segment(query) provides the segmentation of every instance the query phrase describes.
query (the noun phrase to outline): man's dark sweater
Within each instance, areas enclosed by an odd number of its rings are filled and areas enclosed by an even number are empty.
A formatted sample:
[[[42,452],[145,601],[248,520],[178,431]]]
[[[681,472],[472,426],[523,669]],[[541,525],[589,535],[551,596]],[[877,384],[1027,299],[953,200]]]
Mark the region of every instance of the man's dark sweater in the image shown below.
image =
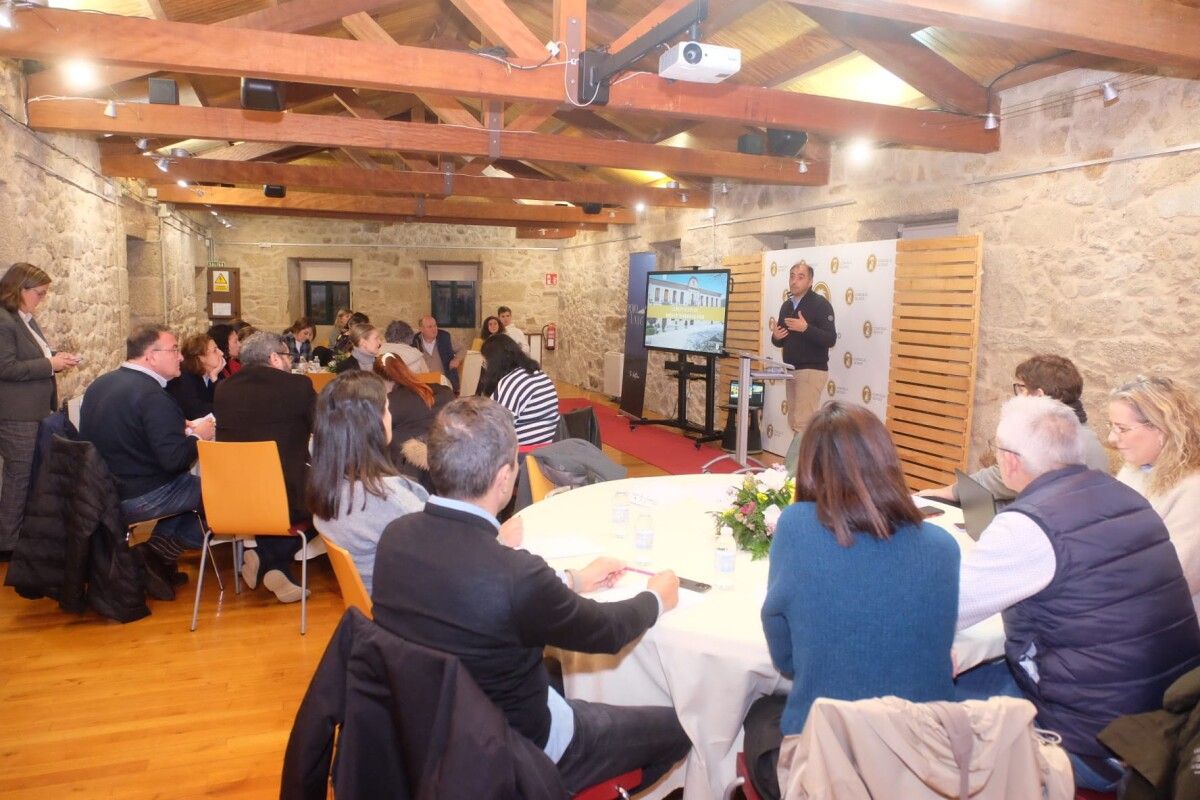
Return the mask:
[[[772,344],[782,348],[782,358],[784,362],[797,369],[828,370],[828,350],[836,344],[837,339],[832,306],[824,297],[811,290],[801,298],[797,307],[793,309],[793,302],[790,297],[783,302],[777,318],[777,324],[783,326],[786,318],[796,318],[802,314],[809,327],[803,332],[789,330],[786,336],[779,340],[772,334]]]
[[[86,390],[81,409],[80,437],[93,443],[117,479],[121,500],[138,497],[166,484],[191,467],[197,456],[196,439],[185,434],[186,420],[177,403],[152,377],[137,370],[121,367],[96,379]]]

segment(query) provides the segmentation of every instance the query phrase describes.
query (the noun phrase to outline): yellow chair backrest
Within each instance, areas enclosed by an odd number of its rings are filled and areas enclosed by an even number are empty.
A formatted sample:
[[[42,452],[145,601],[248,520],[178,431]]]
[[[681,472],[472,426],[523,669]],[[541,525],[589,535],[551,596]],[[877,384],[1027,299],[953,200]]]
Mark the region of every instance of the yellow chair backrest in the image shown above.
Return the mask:
[[[313,384],[315,391],[319,392],[338,376],[334,373],[324,371],[306,373],[308,377]]]
[[[348,551],[336,544],[327,537],[321,536],[326,545],[328,558],[333,567],[346,609],[357,608],[369,618],[373,618],[372,602],[367,593],[363,580]]]
[[[249,536],[270,535],[289,535],[290,521],[285,485],[276,442],[219,442],[199,441],[198,446],[201,486],[205,516],[211,530],[217,535]]]
[[[532,498],[532,502],[537,502],[543,499],[557,487],[547,479],[536,459],[531,454],[526,456],[526,466]]]

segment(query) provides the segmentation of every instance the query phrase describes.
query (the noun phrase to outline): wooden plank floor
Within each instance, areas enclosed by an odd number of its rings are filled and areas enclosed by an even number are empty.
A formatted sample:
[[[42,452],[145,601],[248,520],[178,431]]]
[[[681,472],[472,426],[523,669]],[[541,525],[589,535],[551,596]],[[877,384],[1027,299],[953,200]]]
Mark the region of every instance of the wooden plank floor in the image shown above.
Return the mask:
[[[307,636],[298,635],[299,605],[282,606],[265,589],[234,595],[228,548],[218,548],[218,557],[228,586],[221,604],[209,573],[197,631],[188,632],[197,558],[184,563],[192,578],[175,602],[150,601],[152,616],[125,626],[92,615],[67,615],[51,600],[25,601],[8,588],[0,589],[0,798],[262,798],[277,795],[280,766],[294,713],[344,607],[326,558],[311,563]],[[636,477],[665,474],[660,469],[606,446],[604,451]],[[595,394],[560,385],[560,396],[606,400]]]

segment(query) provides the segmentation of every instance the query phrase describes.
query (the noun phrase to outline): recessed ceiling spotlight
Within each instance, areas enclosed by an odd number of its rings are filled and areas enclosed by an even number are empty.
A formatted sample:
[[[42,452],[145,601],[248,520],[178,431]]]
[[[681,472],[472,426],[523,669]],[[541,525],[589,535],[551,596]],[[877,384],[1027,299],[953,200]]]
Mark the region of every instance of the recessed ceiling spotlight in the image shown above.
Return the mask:
[[[635,205],[635,211],[639,214],[644,213],[646,209],[646,205],[643,201],[638,201]]]
[[[79,89],[88,89],[94,87],[97,80],[97,71],[95,65],[88,61],[80,59],[73,59],[63,64],[63,70],[69,84],[73,87]]]

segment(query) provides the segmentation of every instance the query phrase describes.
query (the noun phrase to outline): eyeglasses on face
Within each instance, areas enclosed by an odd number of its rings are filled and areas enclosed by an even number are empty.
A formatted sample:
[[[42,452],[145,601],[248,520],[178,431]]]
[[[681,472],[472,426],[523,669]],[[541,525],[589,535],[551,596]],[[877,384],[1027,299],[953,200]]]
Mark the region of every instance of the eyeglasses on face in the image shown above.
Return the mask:
[[[1108,431],[1119,436],[1123,436],[1129,433],[1133,430],[1140,427],[1146,427],[1150,425],[1148,422],[1138,422],[1132,425],[1126,425],[1110,422],[1108,424]]]
[[[990,448],[994,451],[998,451],[1007,452],[1016,456],[1020,457],[1021,454],[1017,451],[1000,445],[995,437],[992,437],[989,441]]]
[[[180,348],[177,344],[176,346],[169,348],[151,348],[150,352],[167,352],[176,354],[180,353]]]
[[[1024,394],[1027,390],[1027,385],[1022,382],[1014,382],[1012,385],[1014,395],[1019,395]]]

